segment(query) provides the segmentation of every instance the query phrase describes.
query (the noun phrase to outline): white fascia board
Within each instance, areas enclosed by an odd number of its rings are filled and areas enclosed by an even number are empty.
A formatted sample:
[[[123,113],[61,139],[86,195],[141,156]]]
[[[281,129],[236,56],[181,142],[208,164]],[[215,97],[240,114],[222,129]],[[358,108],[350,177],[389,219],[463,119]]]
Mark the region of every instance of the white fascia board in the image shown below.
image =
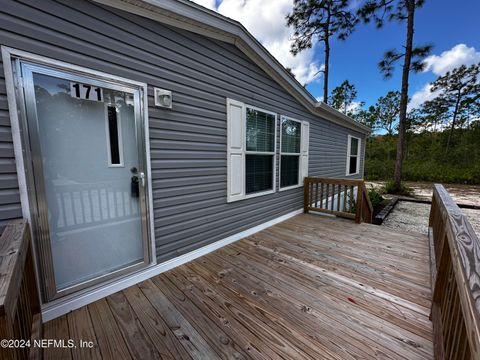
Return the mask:
[[[315,99],[245,28],[240,22],[231,19],[190,1],[182,0],[93,0],[99,3],[135,14],[169,25],[233,44],[235,45],[313,114],[324,119],[364,134],[370,134],[371,130],[366,126],[355,121],[342,113]]]

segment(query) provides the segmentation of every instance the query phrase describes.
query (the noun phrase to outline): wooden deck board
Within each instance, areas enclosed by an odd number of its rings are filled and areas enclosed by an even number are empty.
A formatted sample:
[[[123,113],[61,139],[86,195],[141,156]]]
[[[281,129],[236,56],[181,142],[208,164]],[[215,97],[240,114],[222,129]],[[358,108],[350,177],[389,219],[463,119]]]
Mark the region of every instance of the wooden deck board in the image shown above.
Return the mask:
[[[432,326],[428,318],[430,309],[430,284],[428,239],[422,234],[398,233],[370,224],[357,224],[349,220],[302,214],[219,250],[45,324],[45,335],[49,338],[69,338],[96,341],[96,348],[88,350],[45,349],[45,358],[63,358],[70,355],[77,359],[99,356],[104,358],[235,359],[433,359]]]

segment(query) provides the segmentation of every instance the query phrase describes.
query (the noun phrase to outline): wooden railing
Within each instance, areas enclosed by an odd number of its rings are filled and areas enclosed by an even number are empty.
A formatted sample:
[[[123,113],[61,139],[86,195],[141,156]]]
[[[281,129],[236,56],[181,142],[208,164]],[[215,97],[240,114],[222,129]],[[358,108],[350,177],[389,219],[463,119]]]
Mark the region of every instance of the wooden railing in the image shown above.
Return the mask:
[[[480,242],[471,225],[465,216],[449,195],[442,185],[435,185],[434,189],[429,223],[432,287],[433,294],[431,316],[434,332],[434,350],[436,359],[480,359]]]
[[[0,340],[12,340],[6,344],[13,347],[0,346],[0,359],[17,359],[40,358],[39,347],[35,347],[33,342],[41,337],[42,321],[41,317],[39,297],[36,283],[29,228],[27,223],[21,219],[8,224],[0,237]],[[20,341],[27,341],[31,340],[29,346],[22,347]]]
[[[355,220],[358,224],[363,221],[371,224],[373,216],[373,208],[371,203],[363,180],[341,179],[328,178],[306,177],[304,180],[304,212],[307,213],[310,211],[321,212]]]

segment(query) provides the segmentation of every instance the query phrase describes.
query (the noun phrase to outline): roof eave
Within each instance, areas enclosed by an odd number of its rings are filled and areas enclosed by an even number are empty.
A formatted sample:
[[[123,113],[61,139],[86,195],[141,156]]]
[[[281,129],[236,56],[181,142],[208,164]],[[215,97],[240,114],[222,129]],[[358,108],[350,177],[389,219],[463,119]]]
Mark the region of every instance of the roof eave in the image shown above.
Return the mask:
[[[371,132],[369,128],[359,123],[338,111],[316,100],[262,45],[256,38],[247,31],[241,23],[210,10],[188,0],[93,0],[99,3],[116,8],[160,22],[233,44],[243,52],[312,113],[325,119],[356,131],[367,134]]]

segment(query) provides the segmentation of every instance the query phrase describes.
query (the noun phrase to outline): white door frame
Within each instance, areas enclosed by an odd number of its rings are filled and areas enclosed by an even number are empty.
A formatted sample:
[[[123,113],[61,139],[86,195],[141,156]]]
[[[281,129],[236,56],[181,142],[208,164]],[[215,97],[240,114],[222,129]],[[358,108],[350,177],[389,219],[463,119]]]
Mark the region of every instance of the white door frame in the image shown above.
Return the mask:
[[[5,75],[9,110],[20,195],[23,216],[31,224],[35,224],[31,210],[31,200],[28,190],[30,186],[28,174],[32,173],[32,165],[29,148],[24,145],[28,143],[28,129],[26,129],[26,120],[25,102],[23,98],[23,80],[19,75],[20,60],[26,61],[34,64],[67,72],[117,85],[122,84],[139,89],[139,114],[143,121],[143,153],[145,157],[144,167],[146,171],[145,198],[147,234],[148,240],[145,245],[148,255],[148,262],[142,269],[156,264],[155,240],[153,214],[153,203],[151,177],[151,167],[149,137],[147,84],[97,71],[8,47],[1,46],[2,58]],[[123,274],[118,277],[107,279],[102,283],[94,285],[94,287],[103,286],[118,280]],[[31,230],[34,249],[38,246],[39,242],[32,225]],[[35,266],[39,269],[40,260],[38,254],[34,254]],[[37,270],[37,280],[41,288],[40,277]],[[80,292],[88,292],[91,288],[87,287]],[[44,304],[47,296],[43,294]]]

